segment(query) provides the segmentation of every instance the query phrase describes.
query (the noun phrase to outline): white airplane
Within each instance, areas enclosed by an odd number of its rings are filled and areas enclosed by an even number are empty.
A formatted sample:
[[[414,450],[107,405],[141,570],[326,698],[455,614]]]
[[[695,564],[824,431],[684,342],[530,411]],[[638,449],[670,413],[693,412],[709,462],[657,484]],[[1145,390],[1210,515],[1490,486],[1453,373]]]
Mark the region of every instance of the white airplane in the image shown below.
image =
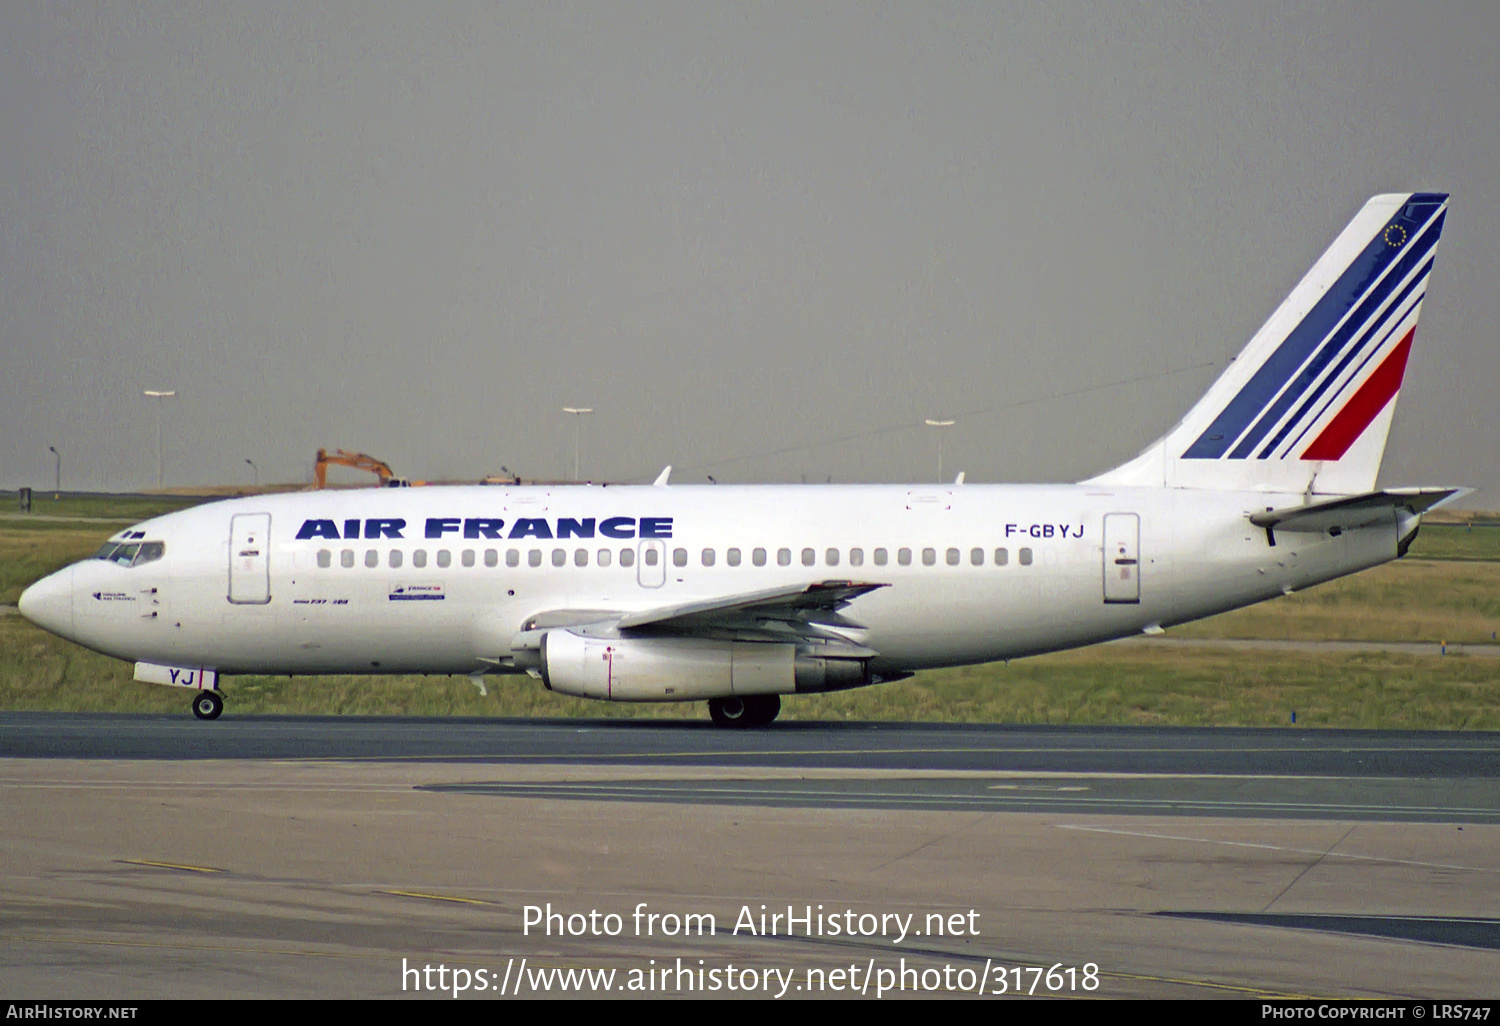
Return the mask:
[[[531,674],[556,693],[623,702],[706,700],[719,726],[764,726],[778,715],[781,695],[832,691],[905,678],[917,670],[1016,658],[1162,630],[1398,559],[1415,537],[1422,514],[1467,489],[1374,487],[1446,208],[1446,194],[1416,193],[1373,197],[1198,403],[1163,437],[1126,465],[1073,485],[669,486],[667,469],[653,486],[441,487],[300,493],[227,500],[155,518],[116,534],[97,555],[34,583],[19,599],[22,615],[55,634],[136,665],[137,680],[194,689],[193,712],[207,720],[222,712],[221,680],[232,674]]]

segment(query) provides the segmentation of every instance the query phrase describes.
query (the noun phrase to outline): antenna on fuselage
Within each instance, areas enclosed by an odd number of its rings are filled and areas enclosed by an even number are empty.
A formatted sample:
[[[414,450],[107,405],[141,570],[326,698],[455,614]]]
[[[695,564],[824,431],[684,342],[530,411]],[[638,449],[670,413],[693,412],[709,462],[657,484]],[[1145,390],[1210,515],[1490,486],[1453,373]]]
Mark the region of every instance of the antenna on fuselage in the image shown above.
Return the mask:
[[[666,487],[669,483],[669,479],[672,469],[672,465],[667,465],[653,482],[654,486],[661,487]]]

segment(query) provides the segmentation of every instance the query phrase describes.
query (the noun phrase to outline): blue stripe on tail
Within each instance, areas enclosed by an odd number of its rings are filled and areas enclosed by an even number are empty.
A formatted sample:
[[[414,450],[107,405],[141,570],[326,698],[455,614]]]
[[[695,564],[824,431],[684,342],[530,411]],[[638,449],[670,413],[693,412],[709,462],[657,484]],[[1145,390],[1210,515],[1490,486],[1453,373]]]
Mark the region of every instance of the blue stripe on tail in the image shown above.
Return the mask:
[[[1261,416],[1341,321],[1375,287],[1381,294],[1345,325],[1348,333],[1353,334],[1373,309],[1436,242],[1442,228],[1442,214],[1416,244],[1392,246],[1388,240],[1393,228],[1412,237],[1431,219],[1446,198],[1440,194],[1415,194],[1393,220],[1353,259],[1347,269],[1184,454],[1183,459],[1221,459],[1255,421],[1255,427],[1230,458],[1245,458],[1277,421],[1282,413],[1306,391],[1316,376],[1315,371],[1282,396],[1275,409]],[[1319,369],[1335,358],[1349,337],[1342,331],[1339,338],[1320,355]],[[1404,265],[1382,282],[1381,277],[1399,260]]]

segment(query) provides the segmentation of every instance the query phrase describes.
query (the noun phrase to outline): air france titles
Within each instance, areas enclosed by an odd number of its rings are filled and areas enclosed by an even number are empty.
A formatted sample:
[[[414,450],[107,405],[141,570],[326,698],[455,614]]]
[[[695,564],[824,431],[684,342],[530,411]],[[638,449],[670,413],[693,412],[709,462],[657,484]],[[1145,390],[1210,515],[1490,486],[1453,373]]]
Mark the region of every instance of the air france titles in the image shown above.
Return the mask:
[[[501,518],[477,517],[427,517],[422,535],[427,539],[459,538],[466,539],[565,539],[570,538],[651,539],[672,538],[673,518],[614,516],[602,519],[593,517],[519,518],[510,523]],[[401,518],[348,518],[340,521],[333,519],[306,519],[296,535],[297,540],[405,539],[408,521]]]

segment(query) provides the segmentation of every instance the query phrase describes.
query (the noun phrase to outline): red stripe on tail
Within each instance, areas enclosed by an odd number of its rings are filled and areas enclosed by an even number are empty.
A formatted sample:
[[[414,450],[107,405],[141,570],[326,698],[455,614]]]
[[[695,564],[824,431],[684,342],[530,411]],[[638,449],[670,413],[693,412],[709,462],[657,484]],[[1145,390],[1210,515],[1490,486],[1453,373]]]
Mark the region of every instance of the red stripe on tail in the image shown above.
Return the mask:
[[[1304,460],[1339,460],[1396,394],[1401,385],[1415,328],[1414,326],[1300,457]]]

